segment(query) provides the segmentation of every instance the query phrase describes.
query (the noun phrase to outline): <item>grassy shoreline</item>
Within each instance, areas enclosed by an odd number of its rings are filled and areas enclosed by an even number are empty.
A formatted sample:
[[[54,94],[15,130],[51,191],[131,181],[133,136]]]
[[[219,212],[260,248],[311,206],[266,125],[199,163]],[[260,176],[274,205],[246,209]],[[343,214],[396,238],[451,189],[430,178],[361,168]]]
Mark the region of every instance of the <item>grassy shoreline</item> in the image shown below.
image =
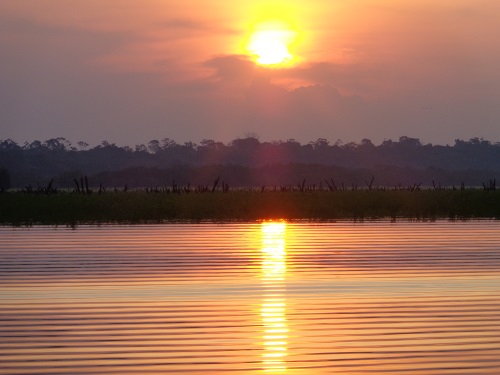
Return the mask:
[[[164,192],[148,193],[144,191],[137,191],[97,194],[78,194],[67,192],[60,192],[56,194],[28,194],[9,192],[0,195],[0,225],[19,226],[42,225],[75,225],[79,224],[191,222],[211,221],[216,222],[242,221],[246,222],[271,219],[325,221],[346,220],[403,219],[422,220],[451,219],[455,220],[476,219],[500,219],[500,190],[464,189],[466,190],[355,190],[333,191],[289,191],[285,192],[275,191],[221,191],[184,194],[177,194]]]

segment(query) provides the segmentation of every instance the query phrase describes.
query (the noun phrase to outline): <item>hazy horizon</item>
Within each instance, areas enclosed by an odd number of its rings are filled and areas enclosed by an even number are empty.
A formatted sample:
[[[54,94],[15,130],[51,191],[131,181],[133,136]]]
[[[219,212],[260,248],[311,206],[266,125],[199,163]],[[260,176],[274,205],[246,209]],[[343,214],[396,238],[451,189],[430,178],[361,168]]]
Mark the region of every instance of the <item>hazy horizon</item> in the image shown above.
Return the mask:
[[[371,142],[374,147],[382,146],[387,142],[392,142],[397,144],[406,140],[414,141],[420,146],[432,145],[433,146],[448,146],[453,147],[460,141],[468,144],[479,143],[495,146],[500,146],[500,139],[487,139],[475,137],[467,139],[454,138],[452,142],[446,143],[439,143],[425,142],[423,139],[404,136],[394,138],[384,139],[379,142],[375,142],[371,139],[364,137],[359,140],[349,140],[320,138],[312,139],[302,142],[294,138],[275,139],[271,140],[267,139],[263,139],[257,134],[248,133],[240,137],[236,137],[227,141],[223,141],[216,139],[209,139],[205,138],[197,140],[183,140],[181,141],[167,137],[158,137],[158,139],[151,139],[144,142],[136,142],[132,141],[127,144],[120,144],[115,142],[111,139],[102,140],[91,143],[84,140],[74,140],[63,137],[58,137],[43,139],[17,140],[10,138],[4,139],[0,138],[0,143],[12,141],[16,143],[19,147],[24,148],[31,145],[35,147],[45,146],[53,149],[55,145],[52,141],[58,142],[66,148],[75,147],[79,151],[83,151],[101,147],[112,146],[120,148],[129,148],[136,151],[138,146],[144,146],[149,149],[148,145],[152,142],[158,142],[159,146],[165,148],[176,145],[187,145],[194,148],[201,147],[206,143],[221,143],[225,146],[230,146],[237,140],[253,139],[257,140],[261,145],[268,144],[285,144],[291,142],[299,143],[301,146],[314,145],[325,142],[329,146],[347,147],[352,146],[359,146],[363,145],[365,141]],[[83,143],[86,145],[79,145]]]

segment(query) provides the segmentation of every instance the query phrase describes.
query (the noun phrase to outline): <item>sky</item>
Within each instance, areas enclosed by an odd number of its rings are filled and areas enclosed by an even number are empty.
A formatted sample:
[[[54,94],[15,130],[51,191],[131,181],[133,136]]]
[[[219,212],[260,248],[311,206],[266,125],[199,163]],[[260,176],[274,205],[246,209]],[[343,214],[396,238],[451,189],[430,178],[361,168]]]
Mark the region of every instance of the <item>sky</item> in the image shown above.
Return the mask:
[[[265,141],[294,139],[304,144],[322,137],[331,141],[358,142],[367,137],[376,143],[405,136],[420,138],[424,143],[452,144],[455,139],[483,138],[500,142],[500,2],[496,0],[307,0],[268,1],[186,0],[0,0],[0,139],[10,138],[18,142],[64,137],[74,142],[83,141],[96,145],[104,140],[121,145],[133,145],[155,139],[169,138],[180,142],[210,139],[224,142],[251,135]],[[283,62],[261,63],[265,43],[275,54],[284,49],[286,58]]]

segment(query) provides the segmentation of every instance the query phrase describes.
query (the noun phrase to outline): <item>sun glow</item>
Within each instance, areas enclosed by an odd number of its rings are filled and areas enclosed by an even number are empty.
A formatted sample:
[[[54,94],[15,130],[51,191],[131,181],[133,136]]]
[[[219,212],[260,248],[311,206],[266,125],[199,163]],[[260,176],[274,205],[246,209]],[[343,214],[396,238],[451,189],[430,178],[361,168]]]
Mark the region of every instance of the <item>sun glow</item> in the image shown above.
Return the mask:
[[[284,24],[277,22],[259,24],[251,34],[248,40],[246,49],[249,54],[255,57],[257,63],[263,65],[280,65],[287,64],[293,61],[294,57],[290,51],[290,48],[296,36],[296,32],[293,31]]]

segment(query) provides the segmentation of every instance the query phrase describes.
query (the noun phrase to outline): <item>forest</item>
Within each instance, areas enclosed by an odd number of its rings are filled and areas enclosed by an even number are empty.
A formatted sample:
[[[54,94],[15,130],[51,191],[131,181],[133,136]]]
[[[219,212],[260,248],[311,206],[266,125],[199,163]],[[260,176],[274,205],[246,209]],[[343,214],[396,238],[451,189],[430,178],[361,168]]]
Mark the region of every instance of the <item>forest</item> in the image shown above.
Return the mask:
[[[367,138],[358,143],[331,142],[323,137],[303,145],[292,138],[285,141],[262,142],[254,135],[224,143],[205,139],[198,143],[188,142],[180,144],[168,138],[148,142],[134,147],[117,145],[106,141],[92,147],[86,142],[73,143],[63,138],[19,144],[9,139],[0,141],[0,189],[22,189],[43,187],[50,183],[57,188],[75,188],[75,182],[85,176],[90,187],[121,188],[149,188],[165,186],[199,186],[211,184],[217,178],[233,188],[239,187],[278,188],[304,183],[319,188],[335,186],[359,187],[376,186],[398,187],[415,186],[445,187],[460,186],[477,187],[490,186],[500,174],[500,143],[477,138],[466,140],[456,139],[454,145],[423,144],[419,139],[403,136],[396,141],[387,140],[376,146]]]

